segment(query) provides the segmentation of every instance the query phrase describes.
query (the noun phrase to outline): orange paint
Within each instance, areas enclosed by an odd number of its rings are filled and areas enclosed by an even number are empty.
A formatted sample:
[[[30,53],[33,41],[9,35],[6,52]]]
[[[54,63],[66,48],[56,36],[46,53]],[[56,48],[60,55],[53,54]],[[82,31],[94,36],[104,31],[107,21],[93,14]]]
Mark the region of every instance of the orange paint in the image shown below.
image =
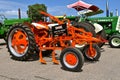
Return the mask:
[[[12,46],[15,50],[17,52],[20,54],[23,54],[26,49],[28,45],[29,44],[27,40],[27,36],[23,31],[19,30],[15,32],[12,39]]]
[[[66,62],[69,64],[74,66],[75,64],[76,66],[77,61],[78,61],[76,56],[72,53],[68,53],[66,56]]]
[[[49,14],[44,12],[39,12],[42,14],[49,17],[54,21],[56,22],[60,25],[65,23],[66,21],[67,23],[67,34],[61,35],[62,36],[58,36],[52,37],[54,36],[50,33],[49,33],[47,24],[50,24],[46,22],[41,23],[43,22],[38,22],[38,24],[42,24],[43,26],[43,24],[47,27],[45,28],[41,28],[43,29],[39,28],[39,29],[33,26],[34,25],[29,25],[31,29],[34,34],[35,40],[36,40],[36,44],[39,46],[40,51],[39,55],[40,57],[40,61],[41,63],[45,63],[47,62],[43,59],[42,54],[42,50],[53,50],[52,54],[52,58],[53,62],[58,64],[58,62],[55,58],[55,52],[53,51],[61,49],[59,50],[61,50],[70,46],[76,47],[74,46],[77,44],[86,44],[84,45],[88,44],[92,45],[94,43],[102,42],[99,39],[92,37],[92,33],[88,32],[87,32],[83,29],[77,28],[71,25],[69,20],[67,19],[61,21],[57,18]],[[28,46],[28,41],[24,39],[26,39],[26,35],[20,31],[16,33],[15,32],[12,42],[13,42],[12,46],[17,45],[17,46],[21,44],[16,42],[18,41],[16,40],[18,40],[22,41],[26,49],[27,44]],[[67,54],[66,57],[67,64],[68,63],[72,65],[75,65],[77,61],[77,59],[75,55],[73,54]],[[93,57],[95,54],[95,50],[91,47],[93,46],[91,46],[88,52],[89,55]],[[21,36],[19,35],[23,35],[23,36],[22,40],[17,38],[18,39],[13,39],[17,37],[15,36]],[[17,48],[19,49],[19,50],[17,51],[21,53],[23,51],[24,51],[24,49],[22,50],[23,49]]]

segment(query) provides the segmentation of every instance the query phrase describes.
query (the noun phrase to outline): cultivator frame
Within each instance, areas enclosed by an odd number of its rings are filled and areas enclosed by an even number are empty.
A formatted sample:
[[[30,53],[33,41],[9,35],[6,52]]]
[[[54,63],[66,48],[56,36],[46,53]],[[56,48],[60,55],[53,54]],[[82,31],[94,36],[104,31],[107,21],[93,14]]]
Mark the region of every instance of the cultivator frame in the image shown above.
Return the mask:
[[[52,59],[53,63],[59,64],[58,63],[58,62],[55,58],[55,50],[63,50],[63,49],[68,47],[70,46],[75,47],[76,44],[82,45],[83,44],[89,44],[90,46],[89,50],[91,54],[91,56],[95,54],[92,50],[93,50],[92,45],[94,43],[102,42],[100,40],[93,37],[92,38],[92,34],[89,32],[87,32],[83,29],[79,29],[71,25],[69,20],[67,19],[66,19],[62,21],[61,21],[57,18],[49,14],[44,12],[39,12],[42,14],[51,18],[51,20],[55,21],[59,24],[58,25],[66,24],[67,26],[67,33],[60,36],[58,36],[54,37],[53,34],[50,34],[47,32],[49,28],[48,28],[47,24],[48,26],[47,22],[46,24],[41,22],[39,24],[46,26],[44,27],[46,28],[41,28],[41,31],[39,27],[40,26],[32,27],[33,32],[35,35],[36,42],[39,47],[40,51],[39,55],[40,57],[40,62],[42,63],[46,63],[46,62],[42,57],[42,50],[50,50],[54,51],[52,53]],[[40,37],[38,36],[38,32],[36,33],[37,32],[33,30],[36,30],[37,27],[40,31],[40,34],[45,34]],[[56,46],[59,42],[60,46]],[[49,36],[47,39],[48,34]],[[65,23],[66,22],[68,23]],[[44,46],[46,47],[43,47]]]

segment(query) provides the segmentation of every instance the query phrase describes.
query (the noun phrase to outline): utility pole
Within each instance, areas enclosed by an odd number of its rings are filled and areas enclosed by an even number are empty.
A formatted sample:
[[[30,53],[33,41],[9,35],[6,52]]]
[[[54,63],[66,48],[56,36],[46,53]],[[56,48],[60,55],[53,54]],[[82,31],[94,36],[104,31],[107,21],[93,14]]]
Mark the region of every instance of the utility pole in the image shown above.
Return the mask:
[[[119,16],[118,9],[116,9],[116,16]]]
[[[106,0],[106,17],[109,17],[109,7],[108,0]]]

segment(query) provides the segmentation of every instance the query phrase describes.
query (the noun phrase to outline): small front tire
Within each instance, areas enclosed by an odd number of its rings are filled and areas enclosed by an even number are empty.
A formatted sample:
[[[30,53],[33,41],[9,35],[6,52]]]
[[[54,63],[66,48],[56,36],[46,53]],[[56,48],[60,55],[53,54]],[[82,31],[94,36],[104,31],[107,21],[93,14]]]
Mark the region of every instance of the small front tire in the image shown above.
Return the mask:
[[[68,47],[70,48],[65,48],[61,53],[60,57],[60,61],[62,65],[63,68],[70,71],[77,71],[77,72],[81,70],[82,67],[84,62],[84,58],[81,52],[81,51],[76,48]]]

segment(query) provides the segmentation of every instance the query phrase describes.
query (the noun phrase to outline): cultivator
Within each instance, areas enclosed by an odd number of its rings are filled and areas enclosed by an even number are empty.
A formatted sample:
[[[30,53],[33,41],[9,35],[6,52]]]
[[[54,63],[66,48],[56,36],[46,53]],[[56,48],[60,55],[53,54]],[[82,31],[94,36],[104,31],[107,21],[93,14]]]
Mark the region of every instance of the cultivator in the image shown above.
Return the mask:
[[[9,51],[13,58],[17,59],[18,60],[24,60],[28,59],[30,54],[33,53],[36,49],[36,45],[37,45],[40,51],[39,50],[40,61],[41,63],[46,64],[46,62],[43,58],[42,53],[43,50],[52,50],[52,59],[53,63],[57,64],[60,63],[56,60],[55,55],[55,50],[61,50],[60,61],[63,67],[67,69],[72,71],[76,71],[80,70],[83,65],[84,61],[83,55],[84,54],[88,59],[94,60],[98,60],[100,56],[100,53],[99,48],[94,44],[100,42],[100,40],[96,38],[94,38],[90,32],[87,32],[83,29],[77,28],[71,25],[69,20],[67,19],[61,21],[53,16],[49,14],[44,12],[39,12],[42,14],[49,17],[54,21],[58,23],[56,24],[52,24],[52,26],[51,27],[51,23],[43,22],[41,22],[29,24],[28,23],[23,25],[22,24],[18,24],[13,26],[8,33],[8,39],[7,46]],[[81,51],[76,48],[75,49],[75,45],[84,45],[84,49],[81,53]],[[84,52],[83,54],[82,53],[83,52]]]

